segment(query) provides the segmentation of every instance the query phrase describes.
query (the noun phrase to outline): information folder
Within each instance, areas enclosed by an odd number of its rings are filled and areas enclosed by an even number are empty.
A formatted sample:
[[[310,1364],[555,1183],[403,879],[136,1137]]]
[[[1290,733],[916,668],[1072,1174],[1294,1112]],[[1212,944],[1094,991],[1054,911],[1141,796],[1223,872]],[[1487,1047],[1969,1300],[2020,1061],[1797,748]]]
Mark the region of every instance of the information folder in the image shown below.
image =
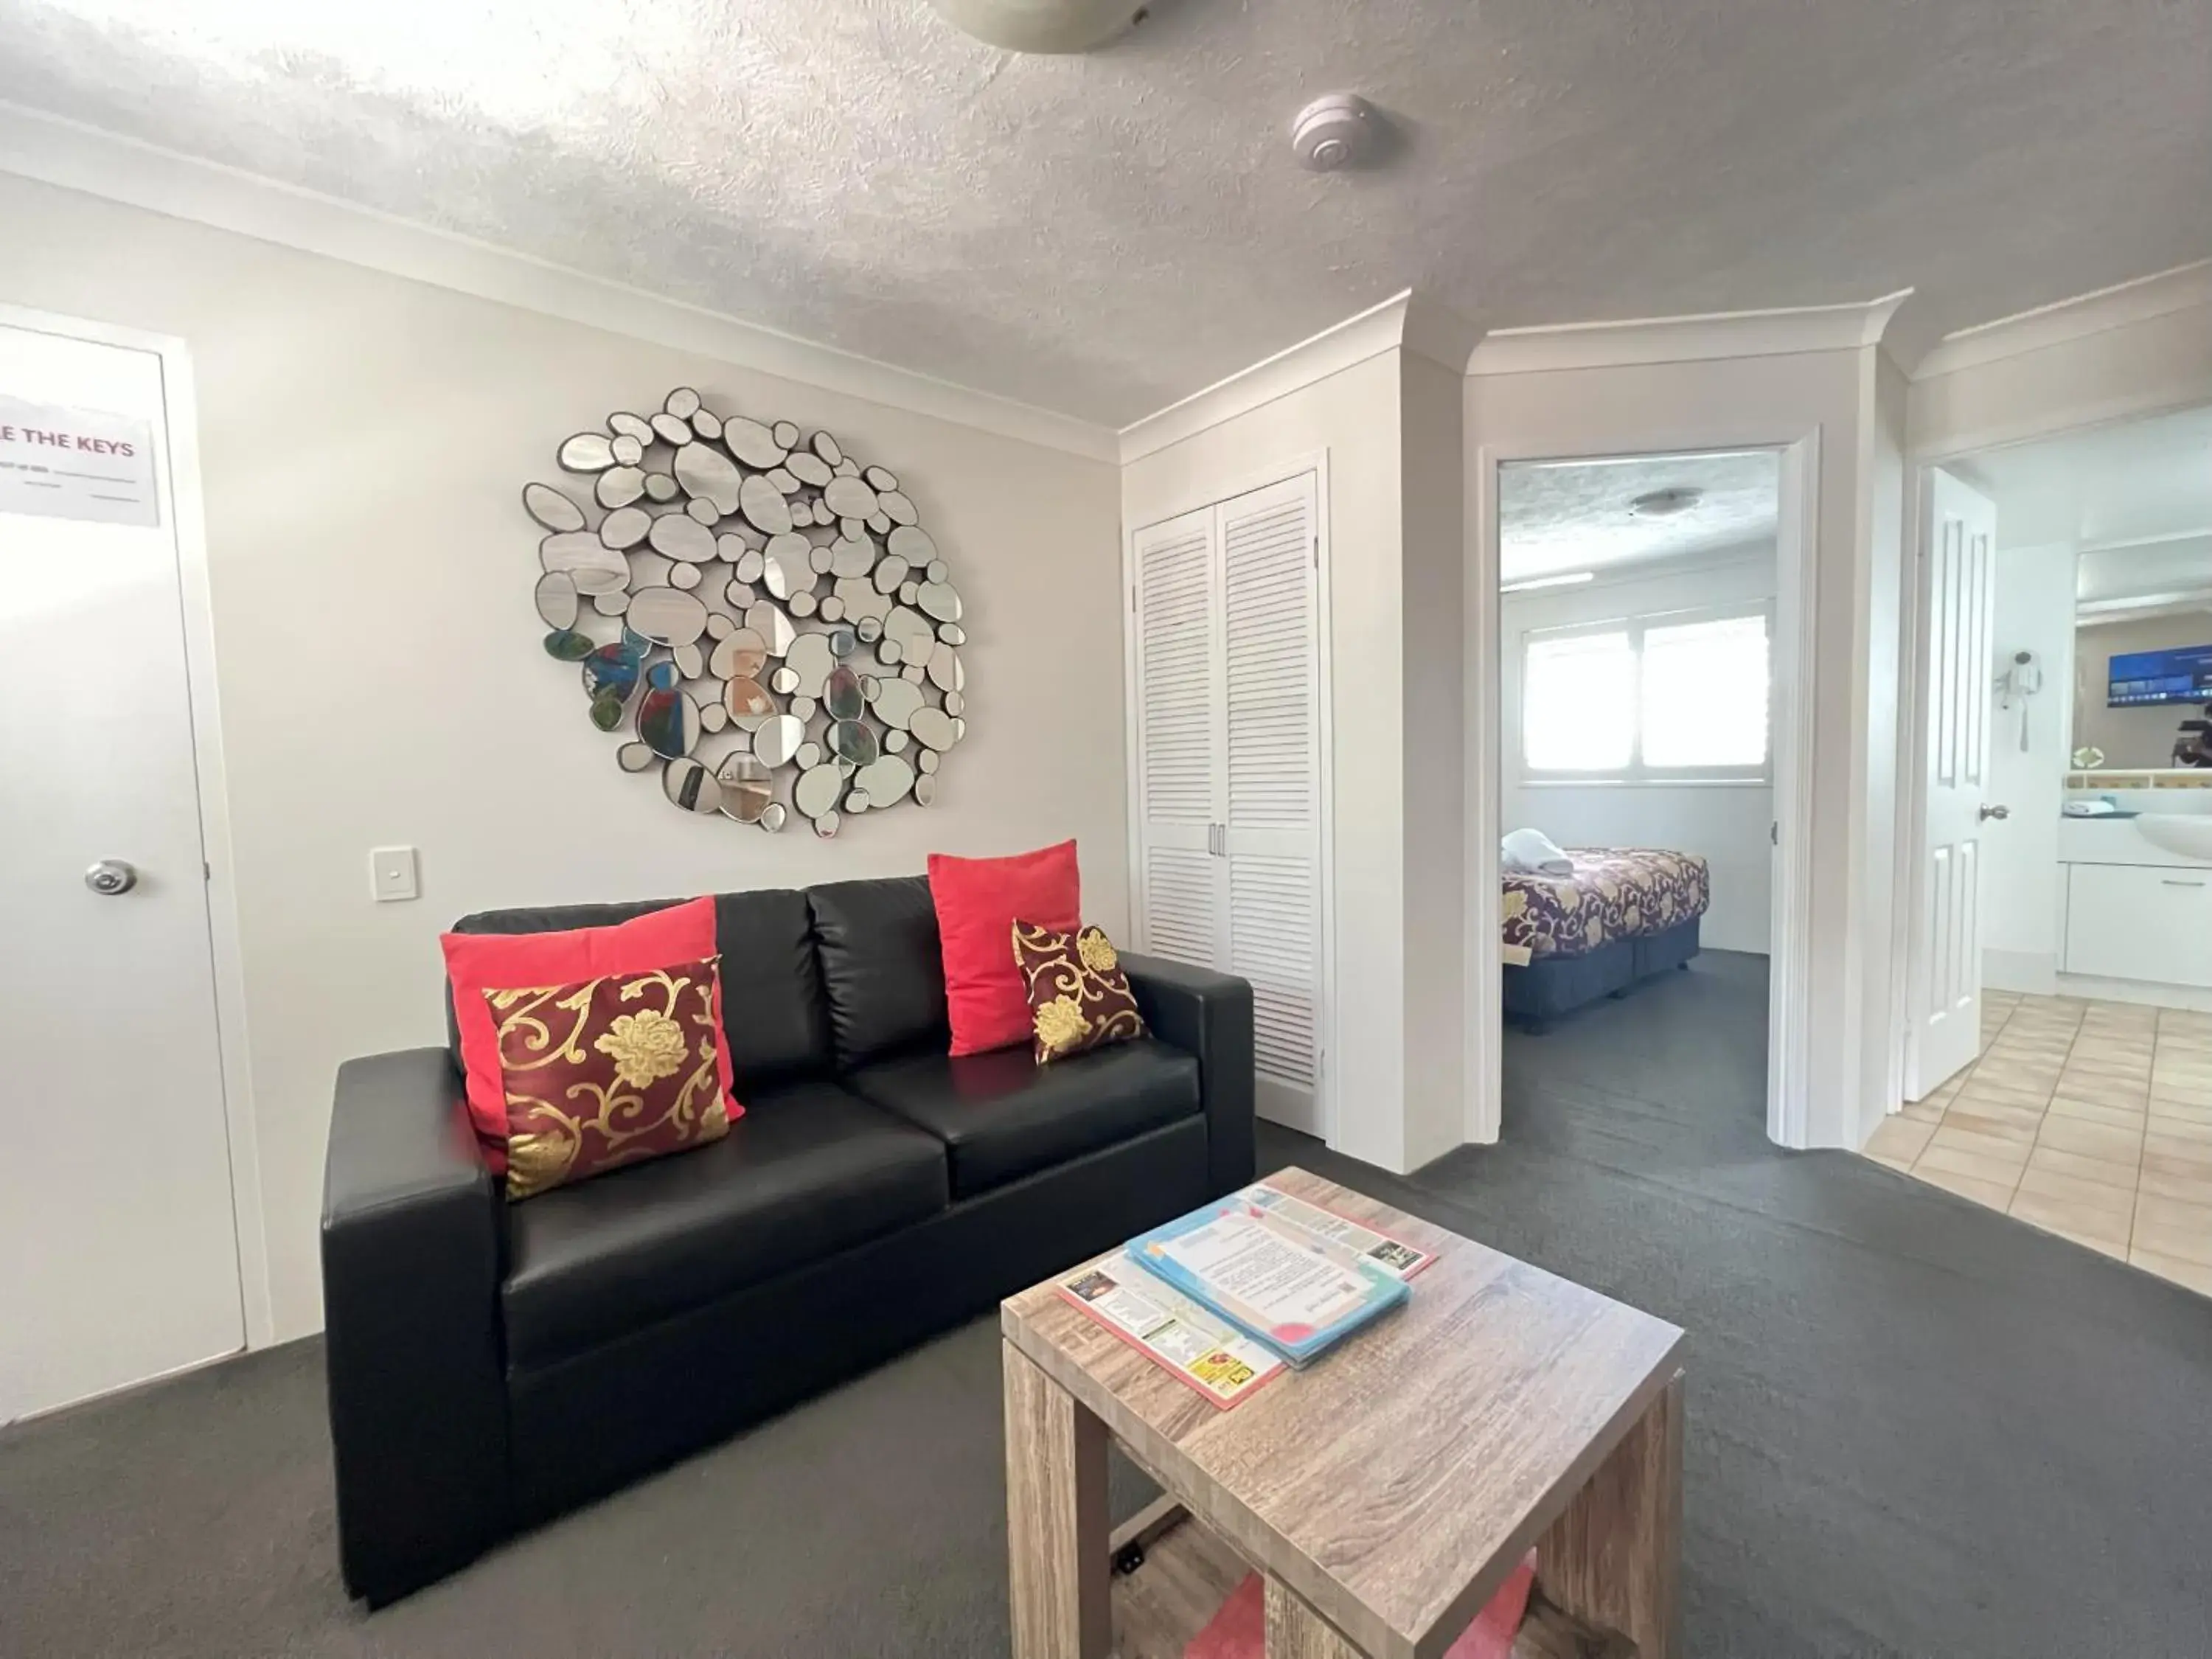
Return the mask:
[[[1137,1237],[1127,1247],[1128,1255],[1171,1287],[1263,1342],[1297,1367],[1304,1364],[1345,1336],[1407,1299],[1407,1285],[1392,1271],[1317,1237],[1241,1192]]]

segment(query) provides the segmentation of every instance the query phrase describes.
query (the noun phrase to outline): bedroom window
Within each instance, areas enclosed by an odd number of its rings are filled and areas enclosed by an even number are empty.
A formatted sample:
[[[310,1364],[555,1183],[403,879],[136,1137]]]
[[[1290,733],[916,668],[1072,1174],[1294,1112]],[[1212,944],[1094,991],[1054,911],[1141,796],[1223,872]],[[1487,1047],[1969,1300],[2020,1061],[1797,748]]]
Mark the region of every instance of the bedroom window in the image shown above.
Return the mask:
[[[1769,777],[1770,617],[1762,607],[1746,612],[1648,615],[1568,631],[1532,633],[1524,636],[1521,728],[1523,769],[1533,781],[1612,782],[1664,781],[1763,782]]]

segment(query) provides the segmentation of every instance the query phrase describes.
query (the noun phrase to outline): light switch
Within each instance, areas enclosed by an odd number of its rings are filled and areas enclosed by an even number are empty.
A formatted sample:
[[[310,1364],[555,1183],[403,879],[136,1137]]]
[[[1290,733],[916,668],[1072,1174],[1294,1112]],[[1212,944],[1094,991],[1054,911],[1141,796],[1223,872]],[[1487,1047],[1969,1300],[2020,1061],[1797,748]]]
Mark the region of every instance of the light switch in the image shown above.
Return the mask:
[[[394,902],[416,899],[418,892],[416,849],[411,847],[389,847],[371,849],[372,897],[377,902]]]

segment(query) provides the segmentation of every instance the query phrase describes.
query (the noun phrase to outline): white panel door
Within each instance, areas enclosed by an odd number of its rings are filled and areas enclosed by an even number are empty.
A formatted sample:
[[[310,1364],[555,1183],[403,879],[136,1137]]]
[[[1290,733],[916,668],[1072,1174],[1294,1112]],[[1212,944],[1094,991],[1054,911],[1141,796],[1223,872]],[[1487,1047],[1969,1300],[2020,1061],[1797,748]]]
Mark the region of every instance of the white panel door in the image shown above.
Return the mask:
[[[1316,477],[1308,473],[1225,501],[1217,507],[1222,571],[1224,796],[1224,830],[1218,839],[1227,869],[1227,948],[1222,965],[1253,984],[1260,1113],[1310,1133],[1323,1132],[1319,1112],[1320,908],[1320,745]]]
[[[2004,809],[1986,800],[1992,689],[1995,508],[1989,500],[1945,471],[1931,470],[1923,529],[1927,559],[1926,850],[1920,874],[1922,945],[1907,1096],[1918,1101],[1974,1060],[1981,1049],[1982,933],[1980,909],[1984,822]]]
[[[161,359],[153,353],[0,326],[0,466],[9,467],[0,514],[0,649],[11,690],[0,720],[0,913],[11,948],[0,954],[0,1045],[9,1067],[0,1104],[0,1421],[51,1408],[237,1350],[244,1340],[172,497],[169,493]],[[158,464],[158,527],[73,520],[18,508],[101,488],[97,453],[21,436],[26,405],[44,406],[43,429],[65,428],[71,410],[144,422]],[[88,867],[104,859],[133,866],[136,883],[112,896],[89,890]]]
[[[1218,564],[1213,511],[1207,507],[1140,531],[1134,538],[1135,779],[1139,832],[1137,949],[1198,966],[1214,967],[1222,963],[1225,940],[1225,876],[1216,852],[1224,791]]]

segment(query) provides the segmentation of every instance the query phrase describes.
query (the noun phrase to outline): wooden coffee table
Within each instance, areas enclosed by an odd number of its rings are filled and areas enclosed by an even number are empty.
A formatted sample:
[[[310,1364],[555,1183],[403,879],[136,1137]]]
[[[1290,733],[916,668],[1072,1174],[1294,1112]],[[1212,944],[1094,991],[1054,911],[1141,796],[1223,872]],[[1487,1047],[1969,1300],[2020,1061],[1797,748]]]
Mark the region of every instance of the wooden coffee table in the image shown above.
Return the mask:
[[[1437,1252],[1405,1307],[1224,1412],[1056,1295],[1050,1281],[1007,1299],[1001,1306],[1014,1659],[1176,1658],[1249,1566],[1264,1574],[1269,1659],[1436,1659],[1457,1637],[1533,1545],[1541,1600],[1591,1632],[1618,1632],[1645,1659],[1667,1659],[1674,1650],[1683,1398],[1677,1328],[1298,1169],[1267,1177],[1284,1188]],[[1109,1436],[1164,1488],[1163,1500],[1115,1534],[1108,1523],[1105,1455]]]

